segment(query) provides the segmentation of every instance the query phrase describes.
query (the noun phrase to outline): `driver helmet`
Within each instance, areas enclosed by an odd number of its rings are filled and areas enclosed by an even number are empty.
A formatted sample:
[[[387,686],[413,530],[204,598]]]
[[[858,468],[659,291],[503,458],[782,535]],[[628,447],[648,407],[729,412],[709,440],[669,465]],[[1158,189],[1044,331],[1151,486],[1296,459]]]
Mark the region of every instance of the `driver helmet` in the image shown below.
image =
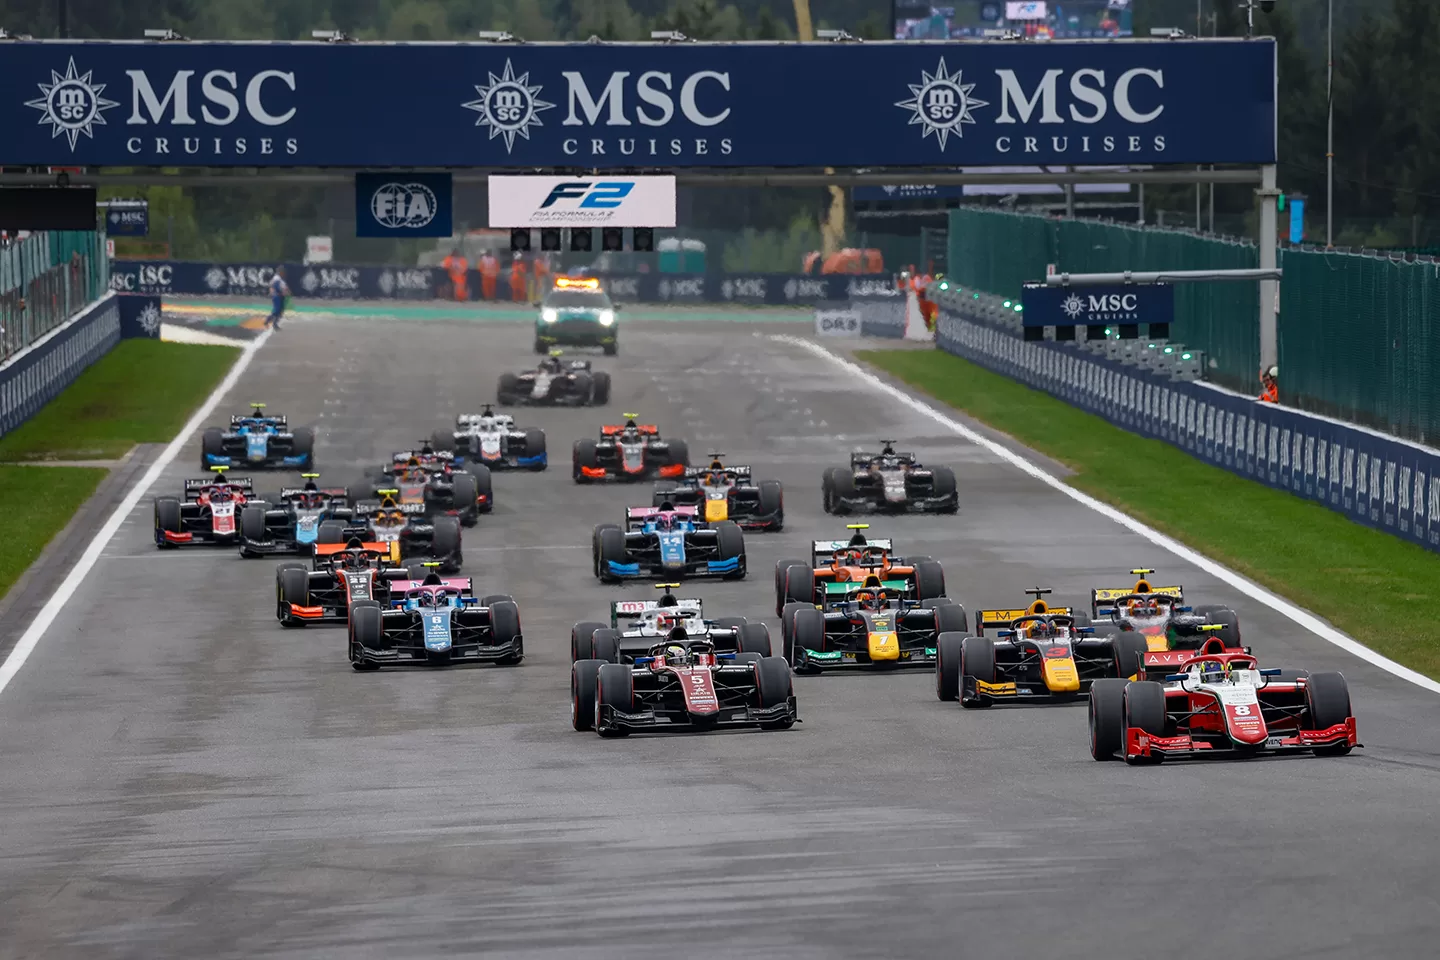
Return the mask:
[[[882,605],[882,599],[878,592],[870,590],[862,590],[856,594],[855,598],[861,609],[874,611],[880,609]]]
[[[1200,666],[1201,681],[1213,683],[1222,682],[1228,679],[1230,674],[1230,664],[1217,661],[1203,661]]]
[[[343,562],[344,566],[354,569],[362,569],[368,565],[368,558],[365,552],[362,550],[351,549],[346,551],[343,557]]]
[[[307,491],[301,498],[302,505],[307,508],[318,508],[324,505],[325,499],[319,492]]]
[[[659,613],[655,619],[655,628],[660,632],[667,633],[676,625],[677,621],[674,615],[667,613]]]
[[[1052,623],[1042,620],[1035,620],[1026,624],[1025,631],[1026,636],[1032,638],[1041,638],[1052,637],[1056,635],[1055,627]]]
[[[705,481],[707,485],[714,486],[718,486],[725,483],[725,474],[717,470],[713,470],[706,475]]]
[[[1131,611],[1133,615],[1144,617],[1153,617],[1159,615],[1159,604],[1154,598],[1138,600],[1132,605]]]
[[[677,643],[671,643],[666,646],[664,650],[664,656],[667,663],[673,664],[684,663],[687,658],[687,649],[684,645]]]
[[[856,548],[853,548],[847,551],[844,559],[847,564],[852,565],[863,565],[865,558],[865,550]]]
[[[669,531],[674,528],[677,518],[676,514],[672,512],[662,512],[655,515],[653,521],[657,530],[665,531]]]
[[[550,372],[559,372],[562,367],[561,361],[558,357],[548,356],[541,361],[540,368],[545,371]]]

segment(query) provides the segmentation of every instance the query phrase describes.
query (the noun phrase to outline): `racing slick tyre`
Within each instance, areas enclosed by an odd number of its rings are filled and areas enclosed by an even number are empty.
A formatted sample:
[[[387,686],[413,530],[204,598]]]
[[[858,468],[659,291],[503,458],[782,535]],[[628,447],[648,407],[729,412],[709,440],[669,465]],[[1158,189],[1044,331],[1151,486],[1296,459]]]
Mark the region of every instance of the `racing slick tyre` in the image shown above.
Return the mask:
[[[471,464],[467,466],[467,473],[475,479],[477,498],[476,510],[480,513],[492,513],[494,504],[493,491],[493,477],[489,467],[482,464]],[[478,502],[480,497],[483,497],[483,502]]]
[[[604,355],[609,356],[615,356],[618,352],[618,343],[604,344],[602,348]]]
[[[785,704],[793,694],[793,675],[789,664],[781,657],[767,656],[757,663],[755,667],[759,704],[762,709],[771,708]],[[785,719],[769,721],[759,725],[761,730],[778,730],[792,728],[795,719],[787,716]]]
[[[376,601],[361,600],[355,602],[351,608],[348,628],[349,634],[350,657],[353,668],[358,671],[379,670],[380,663],[364,660],[364,651],[380,651],[385,649],[383,633],[383,618],[380,606]]]
[[[588,731],[593,729],[596,709],[598,671],[603,663],[593,659],[581,659],[572,664],[572,727],[577,731]]]
[[[477,479],[473,474],[457,472],[452,476],[452,487],[453,503],[463,526],[474,526],[478,521],[478,490]]]
[[[202,446],[201,469],[207,472],[211,465],[209,456],[225,457],[224,434],[222,428],[206,428],[202,436]]]
[[[424,581],[431,571],[423,560],[412,560],[405,563],[405,567],[407,571],[408,577],[412,581]]]
[[[315,433],[312,427],[300,427],[293,431],[291,456],[305,456],[305,461],[302,466],[308,469],[314,467],[314,456],[313,452],[315,440]]]
[[[735,572],[724,574],[724,579],[729,580],[745,579],[746,573],[746,563],[743,533],[737,522],[727,520],[716,523],[717,551],[719,560],[739,559]]]
[[[757,513],[763,517],[775,516],[775,522],[769,529],[779,532],[783,527],[783,487],[779,480],[764,480],[758,486],[758,498]]]
[[[745,623],[739,627],[737,643],[737,653],[755,653],[767,658],[772,657],[772,645],[768,627],[762,623]]]
[[[782,652],[786,647],[793,632],[794,622],[796,614],[800,609],[813,608],[813,604],[799,603],[786,603],[780,614],[780,621]]]
[[[956,479],[952,469],[946,466],[937,466],[932,468],[932,496],[937,499],[948,498],[948,502],[941,506],[937,512],[951,514],[958,512],[958,503]]]
[[[449,516],[434,517],[431,549],[435,558],[441,562],[441,573],[458,573],[464,559],[461,552],[461,526],[458,518]]]
[[[156,533],[156,544],[162,548],[167,548],[175,546],[163,538],[163,532],[182,533],[181,506],[178,498],[170,497],[157,497],[154,502],[154,518]]]
[[[785,659],[798,670],[807,663],[806,651],[824,652],[825,638],[825,615],[811,605],[796,610],[789,636],[783,644],[783,651]]]
[[[538,355],[545,355],[548,351],[547,345],[538,339],[534,343],[533,350]]]
[[[485,607],[489,607],[499,602],[514,602],[513,596],[496,594],[497,595],[488,595],[482,598],[481,605]]]
[[[608,564],[613,561],[618,564],[629,563],[624,532],[617,525],[603,525],[596,530],[594,547],[596,575],[601,582],[620,582],[622,578],[611,573]]]
[[[610,628],[603,627],[593,633],[591,639],[592,658],[598,661],[609,663],[621,663],[620,651],[621,635],[620,631]]]
[[[520,393],[518,376],[513,373],[504,373],[499,377],[497,389],[497,404],[503,406],[513,405]],[[537,346],[537,353],[543,353],[544,349]]]
[[[620,530],[619,526],[615,524],[598,524],[592,534],[592,565],[593,573],[597,578],[601,577],[601,553],[600,546],[602,529],[610,528]]]
[[[282,568],[277,571],[277,617],[285,627],[300,627],[305,625],[305,620],[290,615],[291,605],[308,606],[309,597],[308,590],[308,571],[303,568]]]
[[[241,556],[259,556],[259,554],[246,549],[245,541],[266,541],[266,524],[267,508],[263,505],[247,505],[242,508],[240,515],[240,529],[242,537],[240,551]]]
[[[347,526],[343,521],[335,520],[327,520],[321,522],[317,530],[316,543],[321,544],[338,544],[346,542],[345,531]]]
[[[1352,714],[1351,703],[1345,678],[1340,672],[1328,671],[1314,673],[1309,676],[1305,692],[1308,718],[1311,730],[1323,730],[1346,722]],[[1313,747],[1313,753],[1318,756],[1343,756],[1351,753],[1352,747],[1346,744]]]
[[[1238,648],[1242,646],[1240,626],[1238,616],[1231,608],[1222,604],[1211,604],[1196,607],[1194,612],[1206,617],[1207,623],[1223,625],[1224,629],[1214,632],[1212,635],[1222,640],[1227,648]]]
[[[583,468],[593,468],[598,467],[598,453],[596,440],[588,438],[583,438],[575,441],[572,452],[572,473],[577,483],[587,483],[592,480],[581,472]]]
[[[592,374],[593,382],[592,404],[597,406],[606,405],[609,400],[611,384],[611,378],[609,373],[604,371],[597,371]]]
[[[688,467],[689,465],[688,444],[682,440],[671,440],[667,442],[668,444],[668,462],[672,465],[676,464]]]
[[[437,430],[432,433],[431,441],[431,445],[434,450],[442,452],[453,452],[456,448],[456,444],[454,431],[450,430]]]
[[[605,628],[605,624],[598,622],[580,622],[575,624],[572,630],[571,644],[572,648],[572,663],[590,659],[595,659],[593,637],[594,633]]]
[[[955,632],[963,634],[968,633],[968,615],[964,607],[949,597],[940,597],[921,601],[921,609],[932,609],[936,611],[936,633]]]
[[[546,456],[546,434],[538,428],[528,428],[524,430],[525,438],[525,457]],[[527,469],[535,472],[544,471],[548,464],[548,458],[528,465]]]
[[[1165,736],[1166,710],[1164,686],[1160,683],[1152,681],[1135,681],[1127,684],[1124,689],[1124,728],[1138,728],[1151,736],[1161,737]],[[1159,763],[1162,759],[1158,754],[1147,758],[1126,758],[1126,762],[1132,764]]]
[[[494,602],[485,604],[489,609],[492,642],[495,646],[513,642],[515,647],[512,653],[495,661],[496,665],[507,666],[518,665],[524,659],[522,632],[518,607],[513,600],[492,598]]]
[[[960,666],[964,632],[943,632],[937,637],[936,660],[936,694],[938,699],[945,702],[952,702],[958,699],[960,686]]]
[[[1089,690],[1088,707],[1088,716],[1090,739],[1090,751],[1093,759],[1097,761],[1113,760],[1123,744],[1125,724],[1124,712],[1125,692],[1128,681],[1123,678],[1103,678],[1094,680]]]
[[[714,621],[715,625],[722,629],[732,629],[737,630],[749,622],[746,617],[721,617]]]
[[[783,572],[780,588],[777,592],[777,607],[781,609],[792,602],[813,606],[815,602],[815,579],[814,570],[807,563],[791,561]]]
[[[578,400],[578,405],[586,406],[593,405],[594,389],[593,379],[590,374],[583,371],[575,371],[573,385],[573,394]]]
[[[960,655],[960,674],[962,685],[964,677],[970,677],[979,682],[995,683],[995,656],[993,644],[990,639],[982,637],[967,637],[962,640]],[[968,708],[986,708],[991,705],[990,701],[978,696],[968,700],[961,695],[961,706]]]
[[[831,467],[826,470],[822,483],[822,497],[824,509],[828,513],[846,513],[849,509],[843,501],[848,498],[852,499],[858,496],[853,471],[845,467]]]
[[[1116,666],[1116,677],[1123,679],[1134,677],[1141,672],[1143,665],[1143,656],[1148,650],[1148,644],[1144,636],[1134,631],[1127,631],[1115,635],[1112,640]]]
[[[622,664],[614,663],[602,663],[598,669],[595,718],[596,718],[595,730],[603,737],[623,737],[628,735],[629,730],[623,727],[606,726],[601,724],[600,719],[601,707],[607,707],[626,712],[633,711],[633,675],[630,667]]]
[[[943,568],[937,561],[926,559],[913,562],[915,573],[916,598],[920,600],[935,599],[945,596],[945,585]]]

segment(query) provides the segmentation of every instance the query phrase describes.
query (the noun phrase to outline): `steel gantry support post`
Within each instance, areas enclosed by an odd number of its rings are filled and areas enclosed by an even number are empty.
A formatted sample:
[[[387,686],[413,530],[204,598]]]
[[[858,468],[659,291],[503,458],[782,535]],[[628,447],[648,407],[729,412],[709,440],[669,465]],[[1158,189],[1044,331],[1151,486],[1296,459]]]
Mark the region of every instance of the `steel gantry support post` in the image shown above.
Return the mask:
[[[1259,266],[1261,270],[1274,270],[1277,265],[1277,172],[1276,164],[1261,166],[1261,186],[1256,192],[1261,204],[1258,245],[1259,249]],[[1260,370],[1267,370],[1278,363],[1277,315],[1278,309],[1278,280],[1264,279],[1259,282],[1259,304]]]

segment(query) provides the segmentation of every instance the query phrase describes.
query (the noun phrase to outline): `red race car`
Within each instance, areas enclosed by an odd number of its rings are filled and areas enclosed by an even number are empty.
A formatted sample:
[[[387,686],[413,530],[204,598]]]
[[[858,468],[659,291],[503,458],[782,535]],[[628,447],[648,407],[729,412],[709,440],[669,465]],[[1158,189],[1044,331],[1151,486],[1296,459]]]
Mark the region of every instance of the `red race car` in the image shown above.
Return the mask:
[[[367,542],[352,539],[344,544],[316,544],[311,569],[302,561],[286,561],[278,565],[276,571],[276,617],[285,627],[297,627],[312,623],[348,623],[352,603],[358,601],[377,601],[384,605],[389,603],[391,588],[394,583],[424,579],[428,568],[426,562],[416,561],[406,566],[400,566],[398,543]]]
[[[681,478],[689,465],[687,444],[682,440],[663,440],[657,426],[636,424],[636,414],[626,413],[625,424],[602,426],[600,440],[582,439],[575,442],[572,454],[572,473],[577,484],[607,480],[638,481],[659,478]]]
[[[1316,756],[1343,756],[1359,745],[1346,679],[1340,672],[1311,673],[1260,668],[1251,654],[1223,652],[1221,640],[1211,640],[1160,682],[1155,680],[1097,679],[1090,688],[1089,725],[1092,757],[1098,761],[1119,757],[1131,764],[1157,763],[1168,758],[1241,757],[1311,750]]]
[[[225,478],[226,466],[215,466],[215,478],[185,480],[183,498],[157,497],[154,501],[155,540],[158,547],[163,549],[196,544],[215,544],[233,546],[239,542],[238,516],[242,507],[254,498],[251,478]]]

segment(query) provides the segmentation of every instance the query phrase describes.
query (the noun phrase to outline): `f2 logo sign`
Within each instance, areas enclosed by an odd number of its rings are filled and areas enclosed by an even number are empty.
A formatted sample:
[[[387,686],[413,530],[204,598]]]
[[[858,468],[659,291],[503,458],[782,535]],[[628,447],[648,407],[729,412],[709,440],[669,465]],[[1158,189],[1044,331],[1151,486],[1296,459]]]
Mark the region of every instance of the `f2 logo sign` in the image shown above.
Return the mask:
[[[556,184],[539,209],[546,209],[561,200],[569,200],[580,199],[579,209],[617,209],[634,188],[634,183],[616,181],[614,182],[568,182]]]

